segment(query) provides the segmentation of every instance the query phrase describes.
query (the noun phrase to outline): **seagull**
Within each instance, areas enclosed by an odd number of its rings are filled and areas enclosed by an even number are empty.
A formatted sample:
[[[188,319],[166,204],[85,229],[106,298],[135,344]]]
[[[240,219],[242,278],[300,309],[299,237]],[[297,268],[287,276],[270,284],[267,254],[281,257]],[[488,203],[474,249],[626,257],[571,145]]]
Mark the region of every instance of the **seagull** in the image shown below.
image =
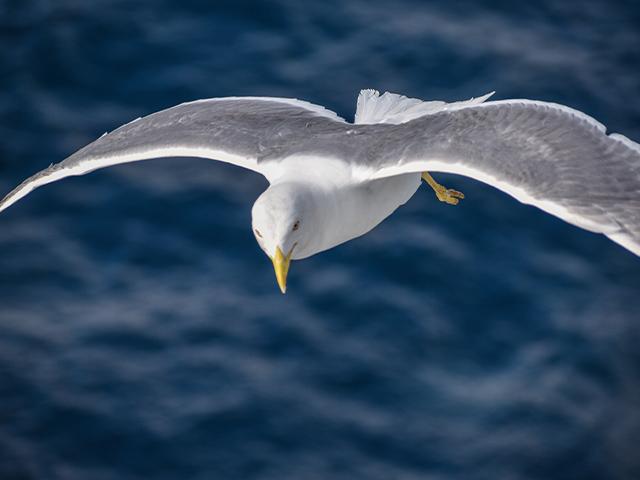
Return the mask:
[[[269,181],[269,187],[258,197],[252,208],[252,231],[260,247],[272,261],[279,289],[284,293],[291,260],[304,259],[367,233],[412,197],[424,180],[444,204],[457,205],[465,196],[436,182],[429,172],[445,172],[470,177],[500,189],[523,203],[533,205],[578,227],[603,234],[635,254],[640,256],[640,145],[619,134],[607,134],[604,125],[583,113],[563,105],[524,99],[487,101],[493,93],[461,102],[424,101],[392,93],[366,89],[359,93],[354,122],[349,122],[324,107],[296,99],[268,97],[222,97],[184,103],[132,121],[103,136],[63,160],[31,176],[0,201],[0,212],[38,187],[71,176],[82,175],[104,167],[162,157],[201,157],[226,162],[260,173]]]

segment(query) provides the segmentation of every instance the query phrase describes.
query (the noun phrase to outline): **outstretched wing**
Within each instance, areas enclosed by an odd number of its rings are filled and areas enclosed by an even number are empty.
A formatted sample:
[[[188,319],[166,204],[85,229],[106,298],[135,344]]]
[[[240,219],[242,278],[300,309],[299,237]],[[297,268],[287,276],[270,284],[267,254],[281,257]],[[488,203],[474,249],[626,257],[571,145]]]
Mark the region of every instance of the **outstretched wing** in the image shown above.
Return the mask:
[[[379,178],[411,172],[438,171],[464,175],[492,185],[524,203],[531,204],[568,222],[591,231],[602,233],[640,256],[640,145],[620,135],[607,135],[604,126],[581,112],[560,105],[526,100],[506,100],[461,107],[424,116],[403,124],[378,131],[372,142],[367,167],[371,178]]]
[[[0,203],[0,211],[5,209],[38,187],[69,176],[83,175],[97,169],[128,162],[165,157],[201,157],[223,161],[250,169],[269,177],[267,170],[268,162],[258,162],[263,158],[275,159],[287,153],[286,145],[293,143],[305,135],[305,129],[311,122],[328,124],[345,123],[343,119],[323,107],[299,100],[265,97],[230,97],[224,98],[203,100],[182,104],[133,121],[100,138],[62,161],[30,177],[8,194]]]

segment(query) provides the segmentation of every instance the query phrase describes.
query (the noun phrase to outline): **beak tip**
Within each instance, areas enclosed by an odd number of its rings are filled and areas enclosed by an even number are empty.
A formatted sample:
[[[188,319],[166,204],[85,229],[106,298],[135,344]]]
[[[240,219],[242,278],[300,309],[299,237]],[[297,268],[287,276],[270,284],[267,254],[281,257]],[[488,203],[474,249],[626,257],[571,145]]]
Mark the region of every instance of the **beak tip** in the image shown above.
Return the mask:
[[[289,268],[291,257],[291,251],[286,257],[283,253],[279,246],[278,248],[277,246],[275,255],[271,258],[274,266],[276,277],[277,283],[282,294],[286,294],[286,280]]]

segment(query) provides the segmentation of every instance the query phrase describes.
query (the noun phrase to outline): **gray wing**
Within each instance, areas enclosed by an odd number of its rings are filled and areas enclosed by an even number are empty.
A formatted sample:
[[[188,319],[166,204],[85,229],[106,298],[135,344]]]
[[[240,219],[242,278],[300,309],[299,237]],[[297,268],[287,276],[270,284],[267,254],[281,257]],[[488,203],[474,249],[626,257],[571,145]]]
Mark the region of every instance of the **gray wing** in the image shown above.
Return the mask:
[[[372,138],[367,165],[371,178],[380,178],[409,172],[438,171],[464,175],[482,181],[502,190],[524,203],[534,205],[575,225],[596,232],[600,232],[640,256],[640,145],[620,135],[607,135],[604,126],[581,112],[560,105],[526,100],[506,100],[486,103],[428,115],[406,123],[378,130]]]
[[[38,187],[69,176],[82,175],[97,169],[118,164],[161,157],[201,157],[223,161],[251,169],[267,176],[268,160],[275,160],[290,155],[313,132],[335,129],[344,125],[345,121],[334,113],[320,106],[299,100],[267,97],[230,97],[224,98],[203,100],[182,104],[133,121],[96,140],[61,162],[39,172],[26,180],[0,201],[0,211],[5,209]]]

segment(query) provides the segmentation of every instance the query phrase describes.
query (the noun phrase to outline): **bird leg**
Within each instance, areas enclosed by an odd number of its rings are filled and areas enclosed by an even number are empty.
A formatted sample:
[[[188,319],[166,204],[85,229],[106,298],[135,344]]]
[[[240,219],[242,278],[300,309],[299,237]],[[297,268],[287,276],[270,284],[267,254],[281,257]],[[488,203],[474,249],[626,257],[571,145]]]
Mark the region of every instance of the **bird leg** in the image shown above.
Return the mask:
[[[453,205],[457,205],[460,199],[464,199],[464,194],[461,192],[452,189],[448,189],[443,186],[435,181],[431,175],[427,172],[422,172],[421,177],[434,191],[438,199],[442,202]]]

